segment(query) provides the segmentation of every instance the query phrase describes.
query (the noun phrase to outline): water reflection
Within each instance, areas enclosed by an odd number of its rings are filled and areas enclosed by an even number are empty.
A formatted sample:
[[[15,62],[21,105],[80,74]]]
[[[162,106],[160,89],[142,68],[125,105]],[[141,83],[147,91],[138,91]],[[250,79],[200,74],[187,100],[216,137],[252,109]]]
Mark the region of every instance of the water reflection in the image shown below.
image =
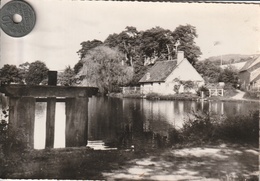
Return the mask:
[[[47,103],[43,102],[39,103],[37,102],[36,104],[35,119],[34,144],[34,148],[37,149],[41,149],[45,148],[45,141],[46,135],[45,137],[46,129],[46,113]],[[56,104],[55,123],[54,145],[54,148],[64,148],[65,146],[65,103],[59,103],[61,102],[57,103]]]
[[[252,104],[254,103],[220,102],[206,102],[184,101],[151,101],[143,99],[124,99],[100,97],[94,97],[89,99],[89,115],[88,138],[89,142],[88,146],[98,149],[119,148],[126,149],[130,149],[134,147],[135,150],[140,150],[148,148],[159,148],[163,147],[170,137],[169,132],[172,128],[181,128],[184,120],[189,118],[191,112],[202,111],[206,112],[209,111],[213,114],[230,116],[247,114],[251,110],[258,110],[258,103]],[[46,119],[46,103],[36,103],[35,137],[35,149],[43,149],[45,145]],[[55,128],[54,148],[65,147],[65,103],[56,103]]]

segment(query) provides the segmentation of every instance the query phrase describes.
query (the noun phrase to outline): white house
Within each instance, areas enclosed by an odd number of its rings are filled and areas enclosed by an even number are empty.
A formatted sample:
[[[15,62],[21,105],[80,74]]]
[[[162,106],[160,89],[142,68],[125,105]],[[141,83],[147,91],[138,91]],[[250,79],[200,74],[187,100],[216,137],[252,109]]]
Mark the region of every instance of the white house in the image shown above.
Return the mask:
[[[245,90],[260,90],[260,56],[258,56],[253,59],[246,62],[246,63],[239,71],[238,78],[239,76],[239,81],[241,85],[241,88]]]
[[[195,93],[196,89],[204,84],[204,80],[202,77],[184,56],[184,51],[178,51],[177,60],[160,61],[156,62],[154,66],[141,78],[139,82],[141,85],[141,93],[145,94],[152,93],[156,93],[164,95],[172,94],[176,94],[176,88],[178,89],[178,93],[186,92],[190,92]],[[193,85],[192,88],[185,86],[185,82],[192,82]]]

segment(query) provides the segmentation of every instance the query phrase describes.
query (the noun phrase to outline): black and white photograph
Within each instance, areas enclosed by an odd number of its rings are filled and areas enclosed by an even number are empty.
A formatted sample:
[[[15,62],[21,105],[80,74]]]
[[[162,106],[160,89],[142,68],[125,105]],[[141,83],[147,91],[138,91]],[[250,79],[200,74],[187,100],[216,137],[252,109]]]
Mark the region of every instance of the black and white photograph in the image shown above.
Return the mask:
[[[199,2],[149,2],[125,1],[50,0],[1,0],[0,69],[0,179],[112,180],[137,180],[170,181],[198,180],[217,181],[259,181],[259,142],[260,78],[260,4],[256,2]]]

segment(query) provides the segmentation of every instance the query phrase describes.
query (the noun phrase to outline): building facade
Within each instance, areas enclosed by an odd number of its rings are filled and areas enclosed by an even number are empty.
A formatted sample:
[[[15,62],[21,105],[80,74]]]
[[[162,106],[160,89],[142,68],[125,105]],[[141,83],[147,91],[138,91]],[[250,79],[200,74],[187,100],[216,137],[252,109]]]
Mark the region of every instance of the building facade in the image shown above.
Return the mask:
[[[248,90],[260,89],[260,56],[259,56],[254,59],[250,61],[246,62],[246,63],[240,70],[238,75],[239,79],[239,84],[240,82],[241,89]]]
[[[160,61],[156,62],[154,66],[143,76],[139,82],[141,84],[140,88],[142,94],[157,93],[162,95],[166,95],[179,93],[188,92],[195,93],[197,88],[201,86],[205,83],[203,78],[189,62],[184,56],[184,52],[179,50],[178,55],[176,60]]]

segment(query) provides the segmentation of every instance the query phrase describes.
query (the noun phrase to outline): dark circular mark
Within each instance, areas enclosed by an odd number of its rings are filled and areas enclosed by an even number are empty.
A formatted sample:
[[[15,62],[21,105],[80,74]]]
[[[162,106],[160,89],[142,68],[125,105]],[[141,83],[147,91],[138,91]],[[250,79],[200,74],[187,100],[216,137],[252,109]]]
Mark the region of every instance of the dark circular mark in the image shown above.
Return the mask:
[[[31,32],[35,25],[36,20],[36,16],[34,11],[32,7],[27,3],[23,1],[19,1],[15,0],[5,4],[1,9],[0,16],[0,25],[3,31],[10,36],[15,37],[22,37],[26,35]]]

